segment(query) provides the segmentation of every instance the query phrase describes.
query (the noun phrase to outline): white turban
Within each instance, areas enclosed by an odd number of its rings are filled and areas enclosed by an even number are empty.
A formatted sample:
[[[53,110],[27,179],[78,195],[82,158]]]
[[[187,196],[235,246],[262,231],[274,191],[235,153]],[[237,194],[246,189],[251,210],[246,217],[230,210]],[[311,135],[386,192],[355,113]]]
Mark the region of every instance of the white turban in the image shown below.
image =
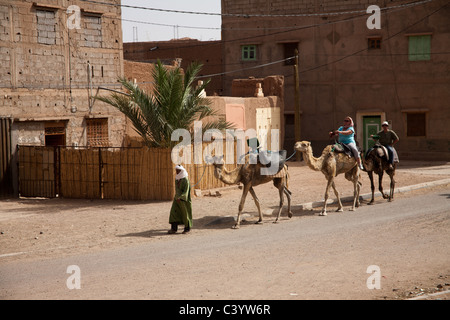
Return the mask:
[[[188,174],[186,170],[183,166],[179,165],[178,165],[174,168],[177,170],[181,170],[180,172],[176,174],[176,180],[180,180],[184,178],[188,177]]]

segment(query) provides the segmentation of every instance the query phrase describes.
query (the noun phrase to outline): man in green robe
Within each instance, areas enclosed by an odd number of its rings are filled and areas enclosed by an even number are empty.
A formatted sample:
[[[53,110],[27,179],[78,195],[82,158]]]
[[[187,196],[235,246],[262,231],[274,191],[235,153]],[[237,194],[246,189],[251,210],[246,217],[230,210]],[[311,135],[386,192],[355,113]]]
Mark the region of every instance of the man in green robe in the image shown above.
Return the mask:
[[[171,228],[168,232],[169,234],[173,234],[177,232],[179,223],[185,225],[184,229],[183,234],[189,233],[192,226],[192,206],[190,192],[190,184],[187,171],[180,165],[176,166],[175,196],[172,205],[170,213],[169,222],[171,224]]]

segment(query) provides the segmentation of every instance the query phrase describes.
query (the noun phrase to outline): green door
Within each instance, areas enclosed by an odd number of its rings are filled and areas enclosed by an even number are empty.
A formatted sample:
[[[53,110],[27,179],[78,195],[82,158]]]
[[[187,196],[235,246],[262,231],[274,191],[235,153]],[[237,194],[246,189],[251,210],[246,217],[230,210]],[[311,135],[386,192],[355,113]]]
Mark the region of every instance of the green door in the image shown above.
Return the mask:
[[[366,151],[374,145],[374,141],[373,140],[370,136],[373,134],[377,134],[381,129],[381,116],[363,116],[363,147],[365,151]]]

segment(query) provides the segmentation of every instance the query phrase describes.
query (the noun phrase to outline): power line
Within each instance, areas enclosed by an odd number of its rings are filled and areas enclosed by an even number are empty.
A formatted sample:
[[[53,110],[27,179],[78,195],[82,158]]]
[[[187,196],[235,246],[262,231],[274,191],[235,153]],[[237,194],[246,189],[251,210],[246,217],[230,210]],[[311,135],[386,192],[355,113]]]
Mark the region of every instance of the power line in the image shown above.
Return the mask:
[[[239,72],[240,71],[244,71],[253,69],[262,68],[267,66],[276,64],[290,60],[296,57],[294,56],[280,60],[275,61],[259,65],[241,69],[237,70],[227,71],[225,72],[208,75],[200,76],[196,78],[204,78],[217,76],[222,75]]]
[[[337,63],[346,59],[350,57],[352,57],[358,54],[369,50],[367,46],[366,48],[362,49],[338,59],[331,62],[327,63],[307,69],[299,72],[300,73],[304,73],[318,69],[331,64]],[[409,25],[405,28],[395,33],[388,37],[387,37],[385,41],[389,40],[407,30],[411,27],[419,23],[438,12],[448,5],[450,4],[446,2],[446,4],[429,14]]]
[[[247,40],[251,40],[293,32],[301,30],[306,29],[325,26],[361,19],[366,18],[367,14],[365,10],[364,13],[355,16],[347,17],[339,20],[329,21],[321,23],[313,24],[302,26],[298,26],[288,27],[284,28],[280,31],[269,33],[249,36],[240,38],[224,40],[217,40],[217,45],[225,43],[243,41]],[[212,45],[209,43],[200,43],[196,44],[190,44],[182,46],[177,46],[176,49],[185,49]],[[396,9],[388,13],[396,12],[404,9],[412,7],[412,5],[407,6],[405,5],[400,5],[393,7],[389,7],[389,9],[394,8]],[[415,5],[424,4],[435,0],[426,0],[424,1],[414,2]],[[138,50],[140,51],[126,52],[132,54],[144,53],[149,50]],[[175,48],[159,48],[159,50],[172,50]],[[272,30],[269,28],[261,28],[256,30],[266,31],[264,30]],[[237,28],[233,28],[229,30],[238,31],[242,29]],[[228,30],[226,27],[222,30]],[[161,41],[153,41],[156,42],[163,42]]]
[[[356,51],[348,55],[343,56],[343,57],[327,63],[315,66],[305,70],[299,71],[300,74],[312,71],[330,65],[340,62],[346,59],[357,55],[370,49],[367,46],[365,48]],[[384,40],[387,41],[400,34],[408,29],[413,26],[421,22],[434,14],[438,12],[448,5],[449,5],[449,2],[438,9],[409,25],[403,29],[393,34]],[[265,66],[273,64],[292,59],[292,57],[285,59],[266,64],[248,68],[237,70],[230,71],[216,74],[202,76],[202,78],[211,77],[215,76],[228,74],[251,69],[261,68]],[[438,53],[441,54],[448,54],[448,52]]]
[[[219,73],[201,76],[197,78],[204,78],[222,75],[234,73],[247,70],[262,68],[267,66],[277,64],[291,59],[294,57],[290,57],[285,59],[274,61],[251,67]],[[367,47],[364,48],[336,60],[301,71],[298,73],[303,73],[315,70],[322,67],[339,62],[348,58],[369,50]],[[421,22],[427,18],[441,10],[449,4],[448,3],[443,6],[429,14],[409,25],[405,28],[390,36],[385,39],[389,40],[413,26]],[[23,84],[14,87],[19,88],[27,88],[31,89],[44,88],[58,88],[58,84],[57,86],[51,85],[47,87],[41,86],[37,86],[31,85],[27,86]],[[76,84],[72,86],[73,89],[84,88],[88,88],[88,86],[81,84]],[[104,86],[119,86],[121,85],[115,84],[98,84]],[[450,52],[439,52],[437,53],[430,53],[433,54],[449,54]],[[67,89],[67,86],[62,85],[61,88]],[[340,20],[340,22],[345,21],[345,20]],[[400,55],[407,55],[405,54],[397,54]],[[261,36],[267,36],[266,34]]]
[[[161,12],[174,13],[180,14],[203,15],[215,16],[228,17],[242,17],[246,18],[253,17],[310,17],[323,16],[344,15],[358,13],[366,13],[366,10],[356,10],[333,12],[314,13],[296,14],[247,14],[239,13],[241,14],[225,13],[203,12],[181,10],[165,9],[149,7],[137,6],[121,4],[116,4],[98,1],[90,0],[79,0],[83,2],[114,6],[119,6],[123,8],[127,8],[145,10]],[[400,5],[380,8],[380,10],[388,10],[396,8],[419,5],[425,3],[434,1],[436,0],[422,0]]]

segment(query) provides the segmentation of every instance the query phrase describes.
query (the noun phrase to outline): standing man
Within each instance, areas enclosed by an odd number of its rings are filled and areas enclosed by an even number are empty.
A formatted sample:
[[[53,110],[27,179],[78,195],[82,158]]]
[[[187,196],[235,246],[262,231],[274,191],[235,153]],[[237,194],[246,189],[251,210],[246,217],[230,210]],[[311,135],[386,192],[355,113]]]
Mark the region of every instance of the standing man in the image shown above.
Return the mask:
[[[389,124],[386,120],[382,124],[382,130],[376,134],[379,136],[379,143],[384,146],[385,146],[388,151],[390,165],[393,165],[394,162],[394,158],[397,158],[397,163],[398,161],[398,157],[396,152],[394,148],[393,149],[394,144],[398,142],[399,141],[399,137],[398,136],[394,131],[389,129]]]
[[[175,196],[172,205],[170,213],[169,222],[171,224],[171,228],[168,232],[169,234],[173,234],[177,232],[179,223],[185,225],[184,229],[183,234],[189,233],[192,226],[192,206],[190,192],[190,184],[187,171],[180,164],[175,167],[176,172],[175,191]]]

